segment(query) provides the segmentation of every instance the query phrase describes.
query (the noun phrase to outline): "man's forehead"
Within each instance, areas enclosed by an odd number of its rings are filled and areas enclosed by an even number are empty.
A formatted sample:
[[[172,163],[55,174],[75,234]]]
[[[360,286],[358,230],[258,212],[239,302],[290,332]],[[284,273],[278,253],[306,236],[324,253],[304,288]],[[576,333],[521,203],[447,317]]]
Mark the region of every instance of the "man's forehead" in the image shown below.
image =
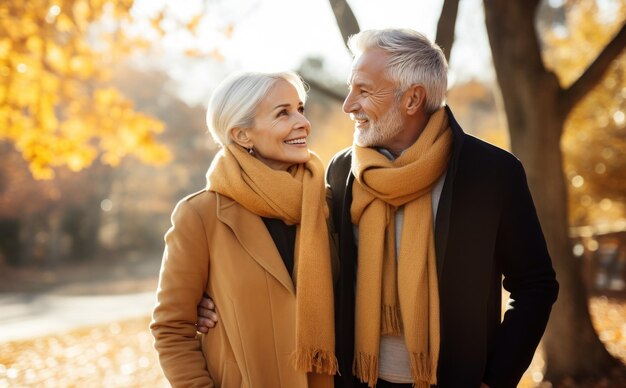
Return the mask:
[[[368,49],[355,57],[352,64],[351,72],[348,78],[348,83],[374,81],[380,79],[380,77],[386,78],[384,74],[388,63],[388,53],[381,49]]]
[[[362,74],[361,76],[358,71],[356,71],[353,69],[350,73],[348,77],[347,82],[348,84],[353,83],[354,83],[363,79],[364,78]]]
[[[355,70],[353,70],[349,75],[347,80],[347,84],[350,85],[370,85],[374,83],[375,83],[375,81],[369,74]]]
[[[355,86],[362,87],[366,86],[373,87],[380,87],[393,86],[394,83],[383,70],[375,73],[366,72],[354,69],[349,75],[347,81],[347,86]]]

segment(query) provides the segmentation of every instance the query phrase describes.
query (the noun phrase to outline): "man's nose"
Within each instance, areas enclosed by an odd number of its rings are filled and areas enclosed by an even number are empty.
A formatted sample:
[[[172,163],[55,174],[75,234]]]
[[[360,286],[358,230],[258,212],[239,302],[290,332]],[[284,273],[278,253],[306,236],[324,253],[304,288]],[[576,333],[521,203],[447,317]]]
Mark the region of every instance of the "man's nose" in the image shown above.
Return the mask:
[[[358,111],[357,104],[352,92],[349,92],[342,106],[343,111],[347,114],[349,114],[353,112]]]

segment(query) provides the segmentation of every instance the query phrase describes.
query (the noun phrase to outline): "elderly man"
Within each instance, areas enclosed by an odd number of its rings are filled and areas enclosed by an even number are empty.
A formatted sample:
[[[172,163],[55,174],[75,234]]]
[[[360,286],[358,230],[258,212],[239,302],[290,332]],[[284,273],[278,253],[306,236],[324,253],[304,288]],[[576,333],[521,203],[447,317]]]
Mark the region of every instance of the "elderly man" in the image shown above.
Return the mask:
[[[340,374],[335,379],[335,387],[515,387],[530,362],[544,330],[559,288],[520,161],[509,153],[464,133],[444,102],[447,85],[447,63],[439,47],[415,31],[403,29],[362,31],[348,41],[354,60],[349,82],[350,91],[342,107],[355,122],[354,145],[334,156],[326,174],[332,197],[332,219],[338,238],[340,273],[335,289],[336,343]],[[510,308],[501,316],[501,285],[511,293]]]

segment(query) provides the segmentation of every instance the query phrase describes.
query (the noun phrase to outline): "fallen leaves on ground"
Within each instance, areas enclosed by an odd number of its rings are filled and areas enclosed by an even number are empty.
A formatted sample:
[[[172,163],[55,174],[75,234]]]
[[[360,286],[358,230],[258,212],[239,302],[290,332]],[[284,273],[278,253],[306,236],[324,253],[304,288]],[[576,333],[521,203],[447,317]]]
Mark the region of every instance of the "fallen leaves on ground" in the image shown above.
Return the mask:
[[[590,298],[589,305],[590,312],[594,326],[600,338],[610,353],[620,359],[626,364],[626,301],[601,296]],[[552,385],[548,383],[541,384],[544,374],[545,363],[543,354],[540,350],[536,352],[529,368],[524,375],[517,388],[552,387]],[[577,387],[581,388],[610,387],[626,386],[626,385],[615,385],[614,382],[610,383],[605,380],[601,379],[589,384],[576,384],[573,380],[569,379],[568,380],[554,386],[558,388],[565,387]],[[625,378],[621,375],[620,379]]]
[[[11,387],[152,387],[168,387],[159,367],[156,354],[152,346],[152,337],[148,329],[149,317],[107,324],[29,340],[4,343],[0,344],[0,388]]]
[[[0,388],[19,387],[167,387],[168,385],[160,370],[155,352],[152,347],[152,338],[148,328],[149,317],[107,324],[29,340],[0,343]],[[620,358],[626,363],[626,302],[604,297],[598,297],[590,299],[590,311],[600,337],[611,353]],[[544,360],[539,351],[530,366],[518,388],[527,388],[536,387],[543,377]]]

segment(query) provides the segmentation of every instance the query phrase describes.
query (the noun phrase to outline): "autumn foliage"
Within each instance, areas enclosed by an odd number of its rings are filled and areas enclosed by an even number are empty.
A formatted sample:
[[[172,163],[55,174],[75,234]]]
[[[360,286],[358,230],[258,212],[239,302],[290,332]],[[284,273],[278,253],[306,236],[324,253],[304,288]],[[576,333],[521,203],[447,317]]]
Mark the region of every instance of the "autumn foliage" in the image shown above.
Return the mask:
[[[566,121],[562,143],[565,159],[565,172],[570,184],[570,224],[575,225],[588,225],[596,223],[610,223],[625,216],[624,200],[626,202],[626,161],[623,157],[626,153],[626,140],[623,135],[626,118],[626,92],[624,88],[626,80],[626,54],[620,54],[609,68],[603,79],[573,110]],[[624,3],[616,4],[614,14],[608,15],[592,0],[582,0],[567,13],[567,35],[554,30],[543,33],[547,45],[544,55],[547,64],[554,69],[562,85],[570,85],[596,57],[600,49],[610,40],[626,19],[626,7]]]
[[[90,165],[99,158],[104,164],[115,166],[126,156],[133,156],[146,163],[161,164],[170,160],[170,154],[167,148],[157,142],[156,137],[164,128],[160,121],[134,110],[133,103],[116,89],[106,84],[110,76],[108,69],[133,47],[133,41],[124,34],[123,26],[129,19],[133,0],[47,0],[27,1],[12,0],[0,2],[0,141],[11,142],[28,163],[31,172],[36,179],[48,179],[55,176],[54,167],[65,166],[76,172]]]

